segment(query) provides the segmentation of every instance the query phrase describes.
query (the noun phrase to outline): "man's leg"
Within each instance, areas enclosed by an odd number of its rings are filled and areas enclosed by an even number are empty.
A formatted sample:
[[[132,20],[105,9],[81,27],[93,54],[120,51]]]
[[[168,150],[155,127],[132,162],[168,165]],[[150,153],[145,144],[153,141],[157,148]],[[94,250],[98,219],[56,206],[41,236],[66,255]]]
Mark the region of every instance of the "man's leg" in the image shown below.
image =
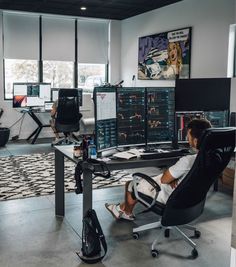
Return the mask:
[[[59,134],[56,130],[55,126],[55,122],[52,118],[50,121],[50,123],[51,127],[54,133],[56,138],[59,139],[60,138]]]
[[[132,197],[132,193],[130,192],[129,191],[129,187],[131,186],[131,182],[127,182],[125,185],[125,201],[122,203],[120,205],[121,210],[125,212],[128,215],[132,214],[134,208],[137,202],[137,200]]]
[[[128,192],[131,191],[132,191],[132,187],[133,183],[132,182],[128,182],[125,186],[125,201],[121,204],[110,204],[106,203],[105,206],[108,210],[112,214],[114,218],[119,219],[125,219],[130,221],[134,220],[134,217],[132,213],[134,207],[137,202],[132,196],[132,192]]]

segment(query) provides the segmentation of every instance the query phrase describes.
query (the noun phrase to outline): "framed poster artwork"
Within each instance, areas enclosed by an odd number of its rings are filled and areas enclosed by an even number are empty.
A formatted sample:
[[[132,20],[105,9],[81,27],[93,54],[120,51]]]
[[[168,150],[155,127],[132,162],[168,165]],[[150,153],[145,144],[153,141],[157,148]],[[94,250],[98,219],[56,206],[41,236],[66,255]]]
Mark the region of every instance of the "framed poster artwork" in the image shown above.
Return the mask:
[[[138,79],[145,80],[174,80],[178,78],[190,78],[190,69],[191,47],[191,27],[185,28],[141,37],[139,39],[138,69]]]

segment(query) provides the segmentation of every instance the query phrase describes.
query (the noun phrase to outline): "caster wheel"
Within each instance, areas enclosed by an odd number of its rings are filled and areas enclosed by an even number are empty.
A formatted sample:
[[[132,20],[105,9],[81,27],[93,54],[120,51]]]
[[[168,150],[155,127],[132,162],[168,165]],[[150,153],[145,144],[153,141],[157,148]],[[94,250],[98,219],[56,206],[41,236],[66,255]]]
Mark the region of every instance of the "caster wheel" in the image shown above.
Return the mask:
[[[193,259],[196,259],[198,256],[198,251],[195,249],[193,249],[191,253]]]
[[[170,229],[165,229],[164,234],[165,237],[168,238],[169,238],[170,234]]]
[[[194,234],[195,238],[199,238],[201,236],[201,232],[197,230],[195,230]]]
[[[152,257],[154,257],[154,258],[158,256],[159,253],[158,250],[152,250],[151,253]]]
[[[133,233],[133,237],[136,241],[137,240],[139,239],[139,234],[137,233]]]

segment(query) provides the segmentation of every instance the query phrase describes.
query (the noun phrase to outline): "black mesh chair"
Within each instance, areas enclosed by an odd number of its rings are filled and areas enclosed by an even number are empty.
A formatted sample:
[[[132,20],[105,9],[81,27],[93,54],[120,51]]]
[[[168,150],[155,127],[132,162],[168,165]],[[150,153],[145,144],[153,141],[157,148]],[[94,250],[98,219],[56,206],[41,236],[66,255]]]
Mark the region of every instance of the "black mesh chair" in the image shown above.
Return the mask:
[[[55,118],[55,127],[57,132],[63,132],[65,136],[65,138],[59,141],[56,145],[65,144],[71,144],[75,142],[77,142],[69,135],[80,130],[80,120],[82,116],[82,115],[79,111],[79,93],[77,89],[60,89],[59,92],[57,111]]]
[[[169,237],[170,229],[176,230],[187,243],[193,248],[192,253],[192,258],[196,258],[198,254],[195,243],[178,227],[181,226],[190,230],[193,230],[196,238],[200,237],[201,233],[194,227],[189,225],[188,224],[200,216],[203,212],[207,193],[211,186],[218,178],[227,165],[235,148],[235,128],[213,128],[206,130],[199,143],[199,151],[195,161],[192,167],[184,179],[172,193],[165,205],[144,194],[137,192],[137,184],[140,177],[147,180],[156,190],[160,189],[157,183],[148,176],[138,173],[133,174],[134,180],[134,192],[137,199],[149,209],[160,216],[160,221],[138,227],[133,229],[133,236],[136,240],[139,236],[138,232],[154,228],[164,228],[165,237]],[[158,256],[158,251],[155,247],[157,241],[157,238],[152,244],[151,252],[153,257]]]
[[[236,112],[231,112],[230,115],[230,126],[235,127],[236,127]]]

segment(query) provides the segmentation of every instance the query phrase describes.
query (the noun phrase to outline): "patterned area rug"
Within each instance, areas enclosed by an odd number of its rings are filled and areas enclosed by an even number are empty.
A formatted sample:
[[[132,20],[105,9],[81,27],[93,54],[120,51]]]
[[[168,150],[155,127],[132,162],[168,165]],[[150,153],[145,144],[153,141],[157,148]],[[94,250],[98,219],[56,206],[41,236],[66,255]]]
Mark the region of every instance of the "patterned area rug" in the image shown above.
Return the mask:
[[[47,154],[35,154],[19,156],[1,157],[0,160],[0,200],[5,200],[22,198],[52,194],[54,193],[55,186],[54,175],[55,174],[54,167],[54,153],[49,153]],[[111,177],[108,179],[101,177],[93,177],[93,189],[122,185],[127,181],[131,180],[132,176],[126,171],[120,170],[118,171],[113,171]],[[73,192],[75,187],[74,174],[75,164],[65,158],[65,192]]]

